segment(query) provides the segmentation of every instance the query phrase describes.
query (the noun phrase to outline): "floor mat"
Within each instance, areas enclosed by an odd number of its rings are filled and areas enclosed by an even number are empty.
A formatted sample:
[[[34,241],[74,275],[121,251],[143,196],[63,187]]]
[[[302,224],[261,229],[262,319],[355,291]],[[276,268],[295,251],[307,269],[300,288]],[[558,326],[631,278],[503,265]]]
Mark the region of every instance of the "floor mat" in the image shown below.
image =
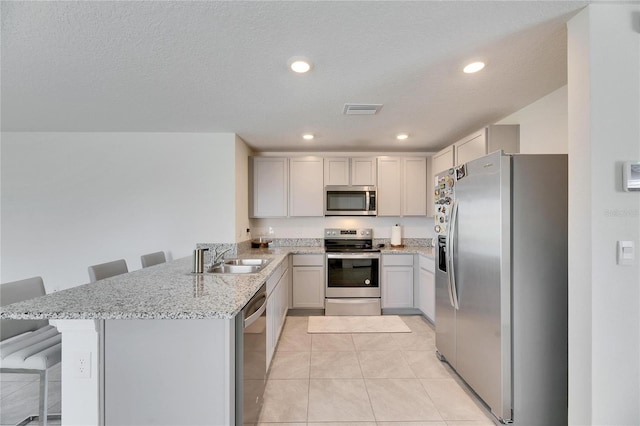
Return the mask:
[[[383,315],[379,316],[309,316],[308,333],[410,333],[410,329],[399,316],[393,315]]]

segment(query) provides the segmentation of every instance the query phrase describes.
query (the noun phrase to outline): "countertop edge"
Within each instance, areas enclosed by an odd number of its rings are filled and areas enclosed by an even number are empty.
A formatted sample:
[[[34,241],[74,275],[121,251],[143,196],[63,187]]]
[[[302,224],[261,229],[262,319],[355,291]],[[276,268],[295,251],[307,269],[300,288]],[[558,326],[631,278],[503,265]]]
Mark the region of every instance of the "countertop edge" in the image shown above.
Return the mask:
[[[203,273],[201,285],[197,275],[186,272],[190,264],[190,258],[177,259],[158,268],[154,267],[132,271],[124,276],[112,277],[97,283],[85,284],[22,302],[0,307],[0,319],[39,320],[79,320],[190,319],[233,319],[262,285],[268,281],[290,254],[325,254],[324,247],[279,247],[266,249],[256,249],[240,254],[239,258],[257,257],[274,259],[259,274],[216,275]],[[433,247],[405,247],[401,248],[381,248],[381,254],[416,254],[434,259]],[[156,310],[150,303],[151,296],[142,292],[153,292],[161,303]],[[191,286],[202,285],[204,296],[190,295]],[[177,291],[183,297],[175,303],[176,310],[172,309],[171,301]],[[119,297],[110,297],[109,291]],[[211,307],[203,306],[208,300]],[[207,290],[212,291],[207,300]],[[82,310],[83,302],[87,310]],[[193,292],[199,291],[194,287]]]

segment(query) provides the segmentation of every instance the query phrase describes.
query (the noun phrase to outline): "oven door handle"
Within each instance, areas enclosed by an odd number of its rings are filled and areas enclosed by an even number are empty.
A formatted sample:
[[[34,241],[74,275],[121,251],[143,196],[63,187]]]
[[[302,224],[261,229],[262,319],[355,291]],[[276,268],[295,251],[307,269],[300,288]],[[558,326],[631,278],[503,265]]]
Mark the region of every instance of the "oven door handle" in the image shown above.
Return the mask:
[[[380,253],[327,253],[327,258],[330,259],[376,259],[380,258]]]

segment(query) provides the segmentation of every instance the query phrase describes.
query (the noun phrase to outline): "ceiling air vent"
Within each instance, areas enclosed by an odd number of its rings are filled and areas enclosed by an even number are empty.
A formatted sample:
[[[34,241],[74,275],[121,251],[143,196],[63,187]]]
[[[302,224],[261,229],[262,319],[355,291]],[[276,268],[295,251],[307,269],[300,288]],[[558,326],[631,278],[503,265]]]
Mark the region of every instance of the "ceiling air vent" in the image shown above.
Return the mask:
[[[382,104],[350,104],[348,103],[344,105],[343,114],[348,115],[373,115],[378,113],[382,107]]]

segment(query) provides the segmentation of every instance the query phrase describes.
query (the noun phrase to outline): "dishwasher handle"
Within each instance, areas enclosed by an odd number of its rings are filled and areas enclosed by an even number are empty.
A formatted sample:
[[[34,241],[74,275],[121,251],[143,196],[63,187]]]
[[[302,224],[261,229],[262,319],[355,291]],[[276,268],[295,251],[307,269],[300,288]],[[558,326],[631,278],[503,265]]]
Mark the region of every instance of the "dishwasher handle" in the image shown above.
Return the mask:
[[[264,293],[248,305],[246,309],[247,313],[251,312],[248,317],[244,319],[244,329],[250,326],[265,312],[266,308],[267,297],[265,293]]]

